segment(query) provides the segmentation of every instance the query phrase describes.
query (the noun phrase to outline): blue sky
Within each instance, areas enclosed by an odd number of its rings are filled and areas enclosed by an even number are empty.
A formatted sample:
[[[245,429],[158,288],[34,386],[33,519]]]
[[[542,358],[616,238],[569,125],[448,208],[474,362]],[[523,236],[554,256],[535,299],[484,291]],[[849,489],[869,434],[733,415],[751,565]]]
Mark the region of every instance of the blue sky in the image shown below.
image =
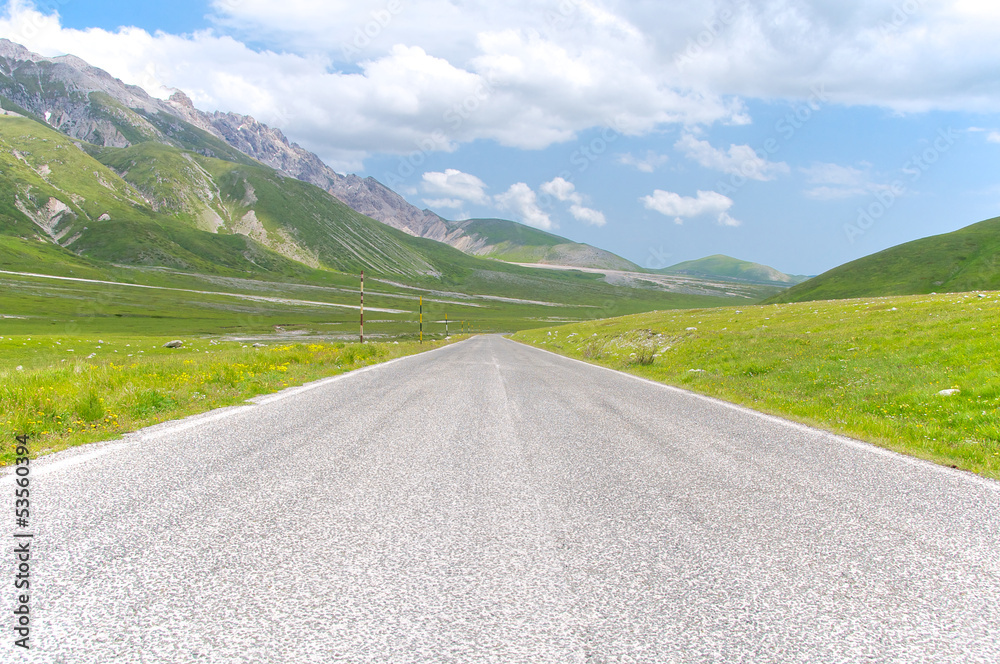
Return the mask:
[[[904,241],[952,230],[1000,214],[997,158],[1000,153],[1000,78],[996,73],[1000,9],[979,0],[843,0],[678,2],[571,0],[451,3],[447,0],[381,0],[377,2],[226,0],[164,4],[52,0],[46,3],[7,2],[0,34],[47,56],[70,52],[159,97],[183,88],[201,109],[250,113],[318,154],[339,171],[375,176],[415,203],[449,218],[492,216],[511,218],[613,251],[644,266],[657,267],[716,253],[762,262],[791,273],[813,274]]]

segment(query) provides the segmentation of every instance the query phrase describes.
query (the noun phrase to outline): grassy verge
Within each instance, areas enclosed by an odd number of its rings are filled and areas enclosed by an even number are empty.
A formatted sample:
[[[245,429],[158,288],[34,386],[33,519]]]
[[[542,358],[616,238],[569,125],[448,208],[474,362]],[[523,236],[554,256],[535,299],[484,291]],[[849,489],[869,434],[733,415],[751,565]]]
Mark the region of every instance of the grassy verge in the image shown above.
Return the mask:
[[[242,402],[247,398],[442,346],[446,342],[330,343],[288,344],[255,347],[234,342],[217,342],[202,338],[182,338],[184,347],[170,350],[161,346],[170,339],[116,335],[97,337],[37,336],[0,337],[0,422],[7,435],[0,445],[0,464],[7,465],[13,461],[13,434],[30,434],[34,452],[43,454],[86,443],[114,438],[148,425]]]
[[[516,333],[513,338],[556,352],[678,386],[864,440],[901,452],[1000,480],[1000,336],[1000,293],[976,293],[847,300],[735,308],[650,313]],[[949,396],[938,394],[944,390],[959,390]]]

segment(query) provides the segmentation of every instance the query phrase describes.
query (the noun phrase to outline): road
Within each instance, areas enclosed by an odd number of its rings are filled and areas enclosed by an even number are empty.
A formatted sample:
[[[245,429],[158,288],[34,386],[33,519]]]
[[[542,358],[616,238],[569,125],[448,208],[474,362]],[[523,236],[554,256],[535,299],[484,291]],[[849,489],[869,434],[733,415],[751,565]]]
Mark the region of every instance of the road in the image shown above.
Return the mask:
[[[526,663],[729,662],[998,662],[1000,653],[1000,484],[906,458],[784,421],[493,337],[476,339],[261,399],[255,403],[145,430],[120,441],[61,453],[33,465],[32,651],[22,652],[5,626],[0,661],[88,663],[131,662],[522,662]],[[0,607],[11,625],[13,562],[4,563]],[[13,524],[10,474],[0,480],[0,513]]]

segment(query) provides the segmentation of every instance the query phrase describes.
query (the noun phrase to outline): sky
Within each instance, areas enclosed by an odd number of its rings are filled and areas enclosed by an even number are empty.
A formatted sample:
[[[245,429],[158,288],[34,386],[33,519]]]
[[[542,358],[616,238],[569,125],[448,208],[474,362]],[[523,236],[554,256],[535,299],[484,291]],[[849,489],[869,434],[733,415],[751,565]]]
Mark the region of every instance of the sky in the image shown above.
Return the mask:
[[[1000,214],[1000,39],[1000,4],[990,0],[510,0],[500,3],[483,0],[180,0],[168,4],[66,0],[12,1],[2,4],[0,35],[47,56],[71,53],[160,98],[182,89],[201,110],[249,113],[318,155],[338,171],[376,177],[412,202],[450,219],[504,217],[612,251],[653,269],[718,253],[770,265],[788,273],[812,275],[902,242],[950,231]]]

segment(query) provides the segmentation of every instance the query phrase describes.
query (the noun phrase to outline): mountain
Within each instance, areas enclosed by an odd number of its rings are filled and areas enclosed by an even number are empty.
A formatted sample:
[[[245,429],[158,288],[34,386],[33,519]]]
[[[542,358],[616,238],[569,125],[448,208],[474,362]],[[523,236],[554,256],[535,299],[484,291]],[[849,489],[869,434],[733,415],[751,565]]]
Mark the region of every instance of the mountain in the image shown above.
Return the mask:
[[[451,230],[447,242],[466,253],[516,263],[558,265],[642,272],[643,270],[633,263],[610,252],[584,244],[574,242],[562,237],[507,220],[497,219],[472,219],[458,222],[445,222]]]
[[[771,285],[782,285],[789,286],[804,281],[808,277],[793,275],[787,275],[771,267],[752,262],[744,261],[723,255],[714,255],[700,259],[684,262],[656,271],[661,274],[672,275],[684,275],[703,278]]]
[[[29,117],[83,142],[106,147],[125,148],[145,143],[158,143],[228,161],[250,165],[257,162],[323,189],[355,211],[413,236],[443,242],[474,255],[487,255],[497,259],[553,263],[584,267],[636,266],[611,253],[561,238],[554,245],[549,237],[532,235],[529,228],[511,221],[505,235],[517,235],[517,227],[527,229],[520,235],[538,238],[542,243],[534,246],[521,241],[516,246],[492,241],[487,232],[473,233],[467,229],[482,226],[474,222],[450,222],[428,210],[420,210],[374,178],[338,174],[314,154],[287,139],[279,129],[269,127],[249,116],[235,113],[206,113],[198,110],[183,92],[177,91],[166,101],[154,98],[137,86],[130,86],[72,55],[46,58],[8,40],[0,38],[0,108]],[[500,219],[491,223],[499,227]]]
[[[236,269],[295,272],[294,264],[354,273],[366,268],[375,273],[412,279],[437,278],[468,257],[443,245],[419,245],[415,239],[357,213],[322,190],[257,163],[229,162],[158,143],[141,143],[124,149],[79,143],[28,118],[0,117],[0,231],[29,240],[40,236],[76,254],[100,261],[210,272],[220,265]]]
[[[790,302],[875,296],[922,294],[934,292],[961,292],[975,290],[1000,290],[1000,217],[976,223],[953,232],[921,239],[896,246],[840,266],[795,286],[772,298],[768,302]]]
[[[405,306],[419,293],[429,297],[428,304],[448,302],[506,329],[545,321],[611,316],[657,309],[723,305],[735,298],[756,300],[763,295],[649,284],[645,287],[604,281],[601,275],[572,270],[541,270],[469,255],[437,241],[414,237],[354,211],[322,189],[240,155],[234,162],[154,141],[119,147],[95,145],[66,136],[34,119],[8,111],[0,117],[0,270],[185,288],[204,297],[219,288],[238,288],[279,302],[290,285],[320,285],[344,307],[354,302],[359,271],[376,278],[372,296],[392,298],[386,304],[406,318]],[[30,299],[32,316],[71,315],[75,302],[91,301],[95,295],[65,284],[57,291],[20,284],[15,277],[4,275],[6,293]],[[138,307],[155,318],[155,305],[140,302]],[[197,307],[229,306],[207,301]],[[94,315],[110,316],[99,306]]]

